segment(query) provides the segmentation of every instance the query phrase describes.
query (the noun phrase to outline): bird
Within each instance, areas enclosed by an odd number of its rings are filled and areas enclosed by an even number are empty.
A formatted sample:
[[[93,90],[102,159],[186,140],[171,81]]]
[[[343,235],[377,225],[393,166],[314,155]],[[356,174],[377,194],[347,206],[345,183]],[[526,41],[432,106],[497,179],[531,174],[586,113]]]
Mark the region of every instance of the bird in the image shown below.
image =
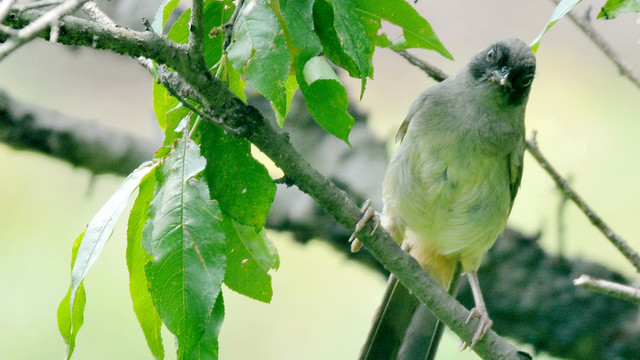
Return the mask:
[[[475,305],[466,322],[475,317],[480,321],[469,346],[473,348],[491,328],[492,324],[482,294],[477,274],[483,256],[504,230],[522,179],[525,144],[525,111],[536,70],[536,58],[528,45],[519,39],[511,38],[495,42],[478,53],[454,75],[427,89],[415,100],[396,134],[396,142],[400,143],[390,159],[383,183],[383,211],[378,216],[368,200],[362,207],[363,215],[350,239],[352,251],[356,251],[363,246],[356,235],[372,218],[376,228],[380,225],[444,288],[455,294],[460,272],[466,273],[473,294]],[[360,358],[364,360],[381,359],[397,359],[402,352],[402,342],[413,336],[405,331],[414,320],[420,302],[391,274],[383,301],[375,318]],[[434,331],[421,339],[431,338],[432,348],[422,357],[406,357],[418,359],[432,359],[443,327],[435,318]],[[467,343],[462,342],[461,349],[467,348]]]

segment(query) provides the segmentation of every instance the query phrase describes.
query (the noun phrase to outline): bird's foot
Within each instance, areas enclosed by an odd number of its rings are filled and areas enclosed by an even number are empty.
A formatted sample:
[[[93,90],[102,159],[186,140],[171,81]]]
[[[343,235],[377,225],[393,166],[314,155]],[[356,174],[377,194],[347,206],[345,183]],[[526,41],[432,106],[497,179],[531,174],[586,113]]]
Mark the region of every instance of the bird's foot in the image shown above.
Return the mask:
[[[351,251],[356,252],[360,250],[363,245],[356,236],[358,232],[364,228],[368,221],[372,220],[374,225],[374,229],[372,230],[371,235],[375,231],[380,224],[380,219],[373,208],[371,207],[372,203],[371,199],[367,199],[361,207],[361,211],[363,215],[360,220],[356,224],[355,229],[352,235],[350,236],[349,241],[351,244]]]
[[[468,346],[466,342],[463,341],[460,346],[459,349],[461,352],[467,348],[472,349],[478,341],[482,339],[492,326],[493,322],[490,318],[486,310],[478,310],[477,308],[473,308],[470,313],[466,321],[468,324],[471,318],[478,318],[479,322],[476,332],[475,332],[470,346]]]

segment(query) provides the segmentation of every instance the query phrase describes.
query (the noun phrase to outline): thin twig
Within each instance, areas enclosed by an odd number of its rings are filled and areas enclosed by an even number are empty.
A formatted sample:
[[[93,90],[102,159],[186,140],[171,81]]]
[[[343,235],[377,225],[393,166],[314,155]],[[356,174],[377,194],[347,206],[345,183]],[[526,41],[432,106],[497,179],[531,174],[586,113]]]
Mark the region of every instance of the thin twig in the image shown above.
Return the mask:
[[[625,76],[629,79],[640,89],[640,76],[638,76],[630,65],[622,58],[618,52],[614,50],[610,43],[593,27],[589,14],[591,9],[590,8],[585,12],[584,16],[579,16],[574,10],[570,11],[567,15],[583,32],[618,68],[621,74]],[[558,4],[560,0],[551,0],[555,3]]]
[[[536,160],[539,164],[551,177],[562,192],[572,200],[585,215],[595,227],[599,229],[602,233],[631,263],[640,273],[640,257],[637,252],[630,247],[626,241],[612,230],[585,202],[570,186],[567,180],[560,176],[543,155],[536,144],[535,133],[532,139],[526,141],[526,147],[529,152]]]
[[[407,60],[408,62],[424,71],[428,76],[439,82],[440,82],[447,78],[447,74],[446,74],[441,70],[434,66],[410,54],[405,50],[393,50]]]
[[[231,42],[232,34],[235,23],[244,3],[244,0],[238,0],[235,10],[230,19],[226,24],[222,25],[223,30],[225,34],[225,39],[223,45],[223,50],[226,54],[226,50]]]
[[[75,11],[89,0],[68,0],[51,10],[45,13],[39,18],[34,21],[20,30],[17,35],[10,38],[4,43],[0,45],[0,60],[4,59],[9,54],[16,49],[37,37],[44,30],[64,16]]]
[[[579,278],[574,280],[573,282],[575,286],[579,286],[589,290],[635,303],[640,305],[640,289],[634,287],[600,279],[593,278],[587,275],[583,274]]]
[[[203,54],[204,45],[203,40],[204,33],[203,16],[203,0],[194,0],[192,3],[190,23],[189,30],[189,45],[193,53],[198,54]]]
[[[16,10],[21,11],[40,8],[45,7],[56,5],[63,3],[63,0],[43,0],[39,1],[34,1],[27,3],[15,5],[14,8]]]

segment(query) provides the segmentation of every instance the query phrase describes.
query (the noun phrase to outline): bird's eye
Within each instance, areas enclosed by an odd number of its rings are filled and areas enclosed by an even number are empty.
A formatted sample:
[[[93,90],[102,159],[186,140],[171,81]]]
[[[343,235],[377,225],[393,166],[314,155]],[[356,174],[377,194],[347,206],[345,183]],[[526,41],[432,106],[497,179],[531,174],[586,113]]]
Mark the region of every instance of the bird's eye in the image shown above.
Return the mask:
[[[490,62],[494,61],[496,57],[496,51],[494,49],[490,49],[487,53],[486,56],[486,60]]]
[[[516,86],[524,88],[525,87],[527,87],[531,85],[533,78],[532,76],[522,76],[517,79],[517,81]]]

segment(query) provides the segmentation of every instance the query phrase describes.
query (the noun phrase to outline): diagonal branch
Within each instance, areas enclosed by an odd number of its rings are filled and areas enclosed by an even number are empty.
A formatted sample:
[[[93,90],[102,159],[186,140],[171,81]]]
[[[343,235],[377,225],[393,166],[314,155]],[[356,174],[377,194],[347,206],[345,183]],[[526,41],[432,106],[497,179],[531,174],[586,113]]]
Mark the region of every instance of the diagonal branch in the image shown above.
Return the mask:
[[[539,149],[535,140],[535,133],[533,139],[526,141],[526,147],[529,152],[536,160],[543,169],[547,172],[564,194],[572,200],[590,221],[629,261],[640,273],[640,255],[628,245],[626,241],[612,230],[597,213],[594,212],[586,203],[571,187],[566,179],[562,178],[543,155]]]
[[[103,48],[134,56],[143,56],[169,66],[176,70],[192,90],[198,93],[204,107],[204,112],[221,121],[236,134],[249,140],[274,161],[284,172],[287,178],[312,197],[326,211],[348,229],[352,229],[361,216],[359,209],[347,194],[309,165],[307,161],[292,147],[287,134],[277,132],[256,109],[243,103],[218,79],[202,66],[189,64],[189,58],[181,47],[162,37],[145,32],[137,33],[119,28],[105,27],[94,22],[66,18],[61,21],[60,41],[66,44],[90,46],[95,43]],[[466,322],[470,312],[454,299],[431,277],[420,266],[409,254],[404,251],[382,230],[378,229],[374,234],[359,236],[371,253],[392,272],[435,314],[450,328],[463,339],[470,340],[478,324],[476,319]],[[526,354],[518,350],[491,330],[473,349],[484,358],[515,359],[531,358]],[[14,21],[25,14],[14,14],[12,26],[21,27]],[[161,47],[166,41],[169,49],[164,51]],[[368,233],[374,229],[369,224],[365,229]],[[138,45],[134,49],[127,46],[132,44]],[[174,54],[177,58],[171,58],[169,54]],[[179,93],[183,90],[174,88]],[[179,86],[175,83],[169,86]],[[118,40],[118,33],[122,39]]]

